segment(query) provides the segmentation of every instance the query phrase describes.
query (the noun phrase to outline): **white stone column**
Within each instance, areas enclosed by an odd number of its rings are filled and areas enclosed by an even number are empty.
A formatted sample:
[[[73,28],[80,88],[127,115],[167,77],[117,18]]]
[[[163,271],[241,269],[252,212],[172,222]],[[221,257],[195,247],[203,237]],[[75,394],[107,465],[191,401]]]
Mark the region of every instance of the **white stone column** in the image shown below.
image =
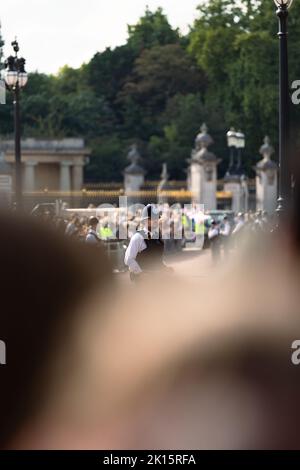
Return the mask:
[[[270,158],[274,152],[273,146],[271,146],[269,137],[265,137],[264,143],[260,149],[260,154],[264,157],[256,166],[256,204],[257,210],[261,210],[266,211],[270,214],[274,213],[277,203],[278,170],[278,165]]]
[[[257,168],[256,185],[256,206],[257,210],[267,211],[269,215],[275,212],[277,204],[277,168],[270,168],[266,170],[262,168]]]
[[[31,192],[35,190],[35,168],[37,164],[37,162],[31,161],[25,161],[24,164],[24,187],[25,191]]]
[[[144,183],[144,174],[132,174],[126,173],[126,169],[125,171],[124,176],[124,186],[125,194],[127,197],[127,202],[129,206],[140,202],[140,200],[138,196],[131,194],[137,192],[138,193]]]
[[[192,193],[192,202],[194,203],[203,204],[205,211],[216,210],[217,206],[217,164],[218,160],[211,162],[207,163],[203,161],[198,162],[194,160],[191,164],[190,169],[190,190]]]
[[[60,191],[70,191],[71,189],[71,176],[70,169],[73,163],[69,161],[61,161],[60,164]]]
[[[132,191],[139,191],[140,189],[144,183],[144,175],[142,174],[125,174],[124,183],[124,185],[125,193],[129,193]]]
[[[190,168],[190,190],[192,194],[192,203],[196,204],[200,204],[203,203],[201,191],[201,183],[202,179],[201,170],[201,166],[199,162],[193,161],[192,162]]]
[[[214,142],[210,135],[209,136],[207,127],[204,123],[201,127],[200,132],[197,136],[195,142],[195,146],[191,153],[190,166],[188,171],[189,179],[188,183],[192,196],[192,203],[204,204],[204,210],[207,211],[215,210],[217,207],[217,166],[220,161],[215,154],[209,151],[208,148]]]
[[[232,176],[231,179],[228,176],[226,180],[225,178],[224,191],[232,192],[232,205],[231,210],[237,213],[242,211],[244,207],[243,200],[243,190],[241,184],[240,179],[237,175],[236,177]]]
[[[204,206],[205,210],[217,210],[217,166],[218,160],[216,160],[212,162],[207,162],[203,164],[202,175],[202,184],[201,182],[202,190],[202,199]]]
[[[138,193],[144,183],[144,178],[145,172],[143,168],[139,164],[141,158],[136,144],[131,146],[131,147],[127,157],[131,164],[125,168],[123,175],[124,175],[124,186],[125,194],[128,198],[128,205],[132,205],[140,202],[139,197],[131,194],[132,193],[136,192]]]
[[[73,188],[75,191],[79,191],[82,189],[83,185],[83,171],[84,163],[82,162],[78,162],[80,163],[75,163],[72,169],[72,176]]]

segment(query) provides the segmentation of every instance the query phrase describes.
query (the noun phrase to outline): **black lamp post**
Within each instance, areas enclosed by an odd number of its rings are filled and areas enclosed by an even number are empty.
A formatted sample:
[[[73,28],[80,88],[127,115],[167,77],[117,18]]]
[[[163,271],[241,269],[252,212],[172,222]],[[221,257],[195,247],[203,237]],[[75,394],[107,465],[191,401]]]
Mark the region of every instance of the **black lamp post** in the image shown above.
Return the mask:
[[[4,76],[7,89],[13,93],[14,101],[14,120],[15,142],[15,193],[16,205],[18,210],[22,209],[22,177],[21,154],[21,132],[20,109],[20,90],[27,84],[28,76],[25,70],[25,58],[18,58],[19,46],[16,40],[11,43],[13,47],[15,54],[14,56],[9,56],[6,61],[5,64],[6,71]]]
[[[291,189],[291,181],[290,164],[288,156],[288,141],[289,119],[289,92],[288,69],[288,34],[287,30],[288,10],[292,4],[293,0],[274,0],[277,7],[278,7],[276,13],[279,19],[279,30],[278,34],[279,38],[279,120],[279,193],[277,211],[278,215],[280,216],[286,213],[290,201]]]
[[[245,135],[239,130],[237,133],[233,127],[227,133],[227,140],[228,146],[230,150],[230,157],[229,166],[227,171],[227,175],[240,175],[242,171],[242,151],[245,147]],[[234,155],[237,151],[237,162],[235,167],[234,163]]]
[[[237,147],[237,143],[236,132],[234,128],[231,128],[227,133],[227,143],[230,150],[230,155],[229,166],[227,171],[227,175],[229,175],[233,173],[234,163],[234,154],[235,150]]]
[[[238,155],[237,165],[236,169],[236,173],[239,175],[241,175],[243,171],[242,170],[242,151],[245,147],[245,135],[240,129],[236,134],[237,143]]]

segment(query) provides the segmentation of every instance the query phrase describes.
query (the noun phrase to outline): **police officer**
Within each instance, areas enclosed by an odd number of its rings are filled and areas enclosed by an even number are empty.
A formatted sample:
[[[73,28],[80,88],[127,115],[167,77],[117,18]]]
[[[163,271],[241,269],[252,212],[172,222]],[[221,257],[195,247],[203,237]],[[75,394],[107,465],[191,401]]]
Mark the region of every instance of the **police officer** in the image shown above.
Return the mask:
[[[164,263],[163,259],[164,251],[164,243],[161,237],[159,223],[159,212],[153,204],[149,204],[143,209],[141,219],[142,229],[136,232],[132,237],[125,253],[124,263],[129,267],[131,280],[137,280],[143,273],[148,272],[161,270],[173,272],[172,268],[168,268]]]
[[[208,239],[209,237],[211,247],[212,259],[214,263],[218,262],[220,257],[220,232],[219,225],[217,221],[213,220],[210,227],[208,234]]]
[[[106,241],[110,239],[114,238],[114,236],[113,232],[108,223],[105,223],[104,225],[100,227],[100,236],[101,240],[105,240]]]

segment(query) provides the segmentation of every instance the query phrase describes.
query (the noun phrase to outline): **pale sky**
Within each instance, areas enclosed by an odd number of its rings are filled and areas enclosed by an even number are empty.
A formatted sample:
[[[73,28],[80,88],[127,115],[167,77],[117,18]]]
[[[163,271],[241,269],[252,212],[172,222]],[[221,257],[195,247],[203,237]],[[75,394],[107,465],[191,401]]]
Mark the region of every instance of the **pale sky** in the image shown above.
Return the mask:
[[[20,53],[27,59],[27,71],[37,71],[49,73],[56,73],[60,67],[67,64],[73,67],[78,67],[84,62],[88,62],[97,51],[102,51],[108,46],[113,47],[125,43],[127,35],[127,24],[135,24],[139,18],[144,12],[147,4],[152,11],[161,5],[173,27],[178,27],[185,33],[188,29],[188,25],[192,24],[197,14],[196,7],[202,0],[7,0],[1,2],[0,15],[3,36],[6,43],[4,51],[6,56],[11,54],[12,50],[10,44],[16,35],[20,44]]]

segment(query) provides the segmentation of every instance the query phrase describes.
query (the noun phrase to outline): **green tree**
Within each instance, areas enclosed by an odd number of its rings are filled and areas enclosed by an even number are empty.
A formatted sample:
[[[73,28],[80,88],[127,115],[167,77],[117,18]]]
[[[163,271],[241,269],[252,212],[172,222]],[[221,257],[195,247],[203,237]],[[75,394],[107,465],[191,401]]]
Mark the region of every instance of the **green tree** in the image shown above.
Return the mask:
[[[229,88],[233,89],[231,103],[231,107],[228,106],[225,112],[226,122],[230,122],[237,127],[242,127],[247,137],[247,145],[246,154],[247,162],[246,167],[251,174],[251,168],[255,161],[258,149],[263,137],[268,134],[272,139],[273,143],[277,144],[277,132],[278,114],[277,110],[278,94],[278,78],[277,43],[276,38],[272,38],[267,32],[253,32],[241,34],[238,38],[235,45],[240,60],[230,66],[231,70]]]
[[[134,51],[127,45],[118,47],[113,50],[108,47],[104,52],[95,54],[95,55],[87,65],[84,72],[86,76],[90,88],[94,91],[97,96],[105,97],[113,107],[117,95],[122,88],[125,82],[127,76],[131,73],[136,55]]]
[[[128,41],[128,45],[136,51],[139,52],[144,49],[156,46],[178,43],[179,41],[179,33],[177,29],[175,30],[171,27],[166,16],[163,12],[162,8],[158,8],[155,12],[151,12],[147,6],[145,14],[136,25],[128,25],[128,32],[129,37]]]
[[[72,68],[66,65],[60,69],[56,77],[55,82],[55,89],[58,94],[64,94],[77,93],[84,89],[87,89],[88,87],[87,79],[85,71],[85,67],[83,66],[77,69]]]
[[[152,12],[148,9],[136,25],[128,26],[128,40],[125,45],[96,53],[90,61],[77,69],[65,66],[55,76],[36,73],[30,75],[28,85],[22,92],[22,118],[25,136],[48,137],[83,136],[92,150],[92,157],[86,176],[92,180],[122,180],[122,170],[126,164],[125,156],[130,142],[138,141],[148,172],[148,178],[159,178],[162,161],[167,161],[172,178],[185,178],[184,170],[196,135],[202,122],[206,122],[215,141],[212,149],[222,160],[219,172],[221,177],[228,165],[228,152],[225,133],[232,125],[245,131],[247,143],[244,155],[245,165],[251,174],[253,165],[258,157],[258,149],[265,134],[269,134],[276,146],[278,131],[278,26],[273,2],[264,0],[207,0],[198,7],[198,17],[185,37],[171,27],[161,8]],[[290,82],[300,79],[300,64],[298,57],[300,46],[300,2],[294,2],[289,14],[289,40]],[[11,94],[7,94],[7,106],[0,106],[1,135],[7,136],[13,134],[13,110]],[[300,106],[291,106],[292,142],[295,149],[300,121]]]
[[[128,108],[132,114],[137,113],[132,117],[135,123],[134,129],[141,132],[136,136],[144,140],[149,139],[151,135],[160,132],[158,121],[160,114],[164,111],[167,101],[178,93],[185,94],[196,92],[204,88],[205,84],[205,77],[198,68],[193,60],[181,46],[177,44],[171,44],[163,46],[156,46],[143,51],[139,58],[136,60],[133,72],[127,79],[119,98],[124,110],[125,116],[128,116]]]
[[[124,147],[124,142],[115,134],[112,135],[99,137],[91,140],[89,144],[92,151],[90,162],[86,170],[86,176],[90,182],[106,181],[105,182],[113,181],[117,182],[122,180],[122,170],[126,164],[126,160],[124,152],[124,148],[127,149],[127,147]]]
[[[151,173],[157,174],[160,169],[162,162],[166,161],[172,178],[183,179],[185,178],[186,161],[190,156],[196,135],[199,131],[201,124],[206,121],[213,133],[215,142],[213,150],[219,157],[223,146],[224,135],[223,134],[224,119],[218,107],[214,109],[211,108],[207,109],[203,101],[203,97],[200,93],[183,95],[179,94],[170,99],[167,104],[165,112],[161,116],[160,124],[163,129],[163,137],[152,136],[149,143],[149,153],[154,156],[153,160],[149,169]]]

